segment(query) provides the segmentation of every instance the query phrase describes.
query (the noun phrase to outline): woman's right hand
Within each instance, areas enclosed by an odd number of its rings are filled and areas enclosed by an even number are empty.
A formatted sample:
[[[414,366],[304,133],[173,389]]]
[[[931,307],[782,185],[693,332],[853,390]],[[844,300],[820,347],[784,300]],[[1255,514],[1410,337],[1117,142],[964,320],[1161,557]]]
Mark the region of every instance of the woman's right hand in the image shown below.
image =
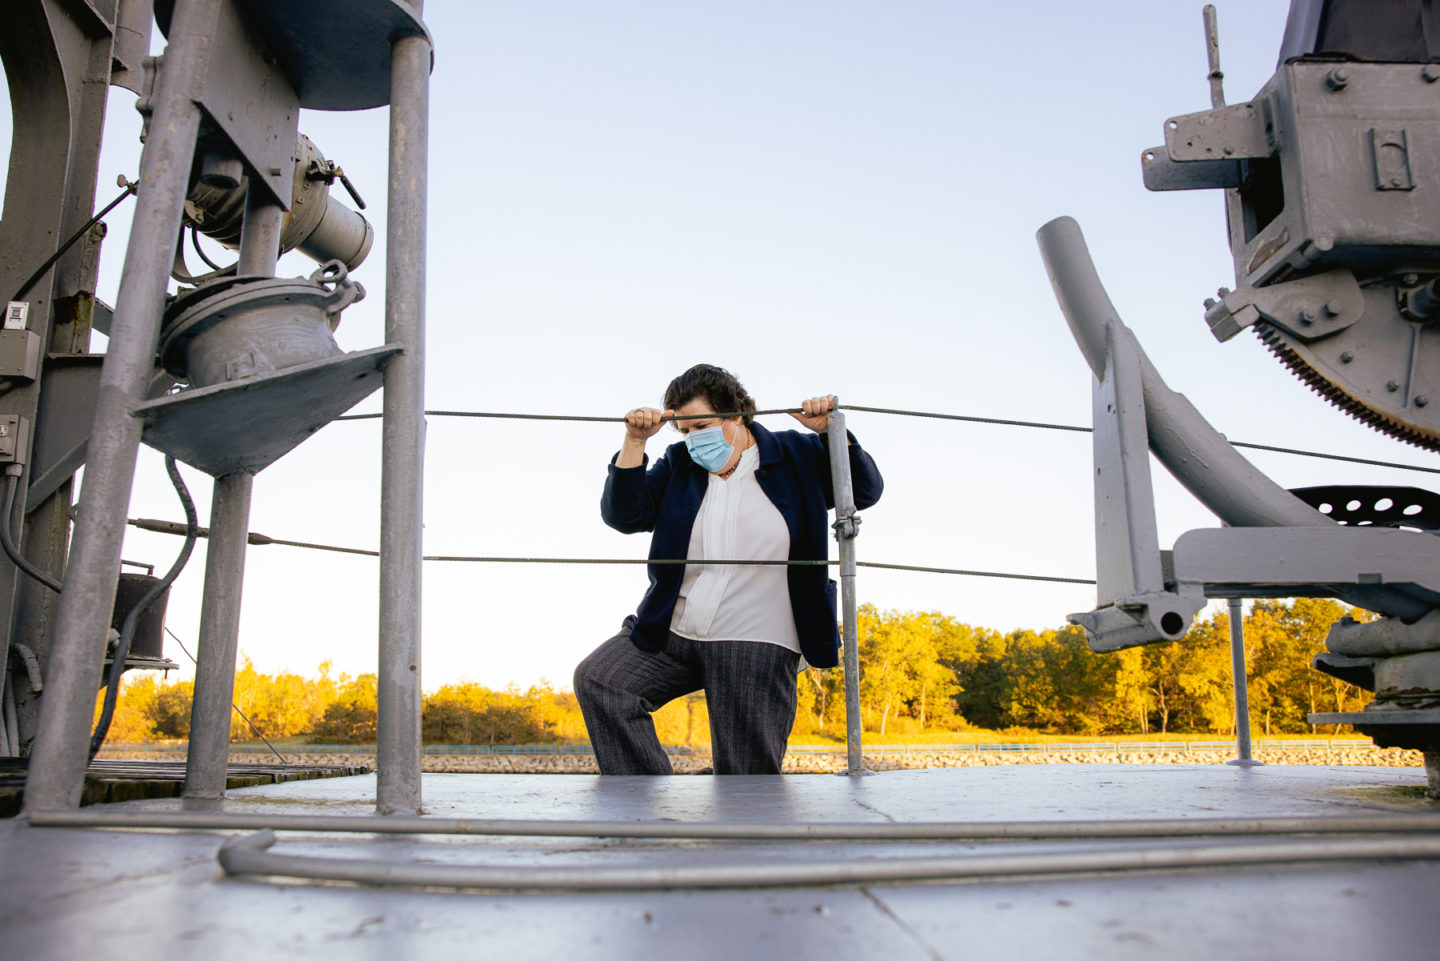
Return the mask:
[[[665,418],[673,416],[673,411],[662,411],[651,408],[638,408],[628,412],[625,417],[627,441],[634,441],[643,442],[658,432],[665,422]]]

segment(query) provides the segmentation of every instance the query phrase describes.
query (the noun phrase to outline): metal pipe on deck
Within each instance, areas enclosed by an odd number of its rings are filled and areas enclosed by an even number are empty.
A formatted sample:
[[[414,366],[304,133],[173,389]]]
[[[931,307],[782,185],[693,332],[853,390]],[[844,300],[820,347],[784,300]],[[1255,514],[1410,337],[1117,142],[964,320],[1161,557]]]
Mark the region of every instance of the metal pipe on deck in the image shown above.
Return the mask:
[[[778,823],[487,819],[393,816],[315,815],[207,811],[107,810],[91,808],[75,811],[35,811],[27,816],[34,827],[131,829],[140,830],[262,830],[333,833],[546,837],[710,840],[809,841],[1070,840],[1354,834],[1440,833],[1440,813],[1349,814],[1332,818],[1313,816],[1030,821],[895,822],[891,821]]]
[[[418,814],[421,802],[421,616],[424,440],[424,351],[430,44],[425,36],[399,38],[392,44],[385,322],[386,342],[404,344],[404,352],[388,362],[384,375],[382,446],[379,644],[377,707],[377,812],[384,815]],[[418,18],[424,0],[408,0]]]
[[[1266,842],[1128,846],[1086,850],[904,858],[853,857],[837,860],[792,860],[744,863],[689,863],[680,865],[605,867],[519,867],[267,854],[276,839],[271,830],[228,840],[217,856],[227,874],[298,878],[366,884],[516,890],[658,890],[768,887],[822,884],[846,884],[1148,870],[1159,870],[1385,859],[1440,860],[1440,837],[1293,839]]]

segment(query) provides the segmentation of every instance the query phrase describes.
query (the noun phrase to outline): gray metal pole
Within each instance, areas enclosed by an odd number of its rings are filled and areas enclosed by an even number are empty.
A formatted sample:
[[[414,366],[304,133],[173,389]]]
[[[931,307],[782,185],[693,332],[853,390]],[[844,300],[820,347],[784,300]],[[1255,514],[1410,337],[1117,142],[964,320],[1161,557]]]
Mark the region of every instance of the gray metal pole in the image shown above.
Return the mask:
[[[848,451],[848,439],[843,411],[832,410],[827,419],[827,435],[834,491],[836,515],[835,530],[839,548],[844,673],[845,678],[847,739],[847,775],[864,774],[863,761],[859,674],[857,615],[855,588],[856,562],[854,539],[858,532]]]
[[[414,816],[421,808],[421,619],[424,423],[424,345],[430,45],[423,36],[399,39],[392,45],[392,67],[385,318],[386,342],[404,344],[404,352],[389,362],[384,373],[381,510],[377,763],[377,814]],[[410,0],[418,16],[423,3]]]
[[[1264,763],[1252,758],[1248,698],[1248,672],[1246,662],[1242,600],[1237,598],[1231,598],[1228,603],[1229,615],[1235,717],[1237,740],[1237,758],[1227,763],[1243,766],[1258,766]]]
[[[217,477],[214,485],[191,718],[184,795],[189,798],[217,798],[224,794],[227,778],[230,721],[244,569],[253,479],[248,473]]]
[[[184,795],[189,798],[216,798],[223,795],[227,782],[230,725],[253,482],[253,474],[236,474],[218,477],[214,482],[206,572],[198,640],[196,675],[192,705]],[[283,214],[280,206],[265,202],[263,193],[252,186],[247,195],[237,271],[240,275],[273,276],[276,267]]]
[[[1225,106],[1223,87],[1223,74],[1220,65],[1217,16],[1214,4],[1206,4],[1201,11],[1205,28],[1208,70],[1207,79],[1209,83],[1212,108]]]
[[[153,372],[159,328],[199,123],[199,110],[194,101],[204,74],[220,0],[179,0],[175,8],[169,42],[155,94],[148,138],[140,159],[140,187],[90,434],[85,475],[65,583],[58,607],[39,726],[24,801],[30,811],[77,807],[82,789],[97,680],[101,675],[106,633],[109,628],[142,424],[128,413],[132,404],[145,396]]]

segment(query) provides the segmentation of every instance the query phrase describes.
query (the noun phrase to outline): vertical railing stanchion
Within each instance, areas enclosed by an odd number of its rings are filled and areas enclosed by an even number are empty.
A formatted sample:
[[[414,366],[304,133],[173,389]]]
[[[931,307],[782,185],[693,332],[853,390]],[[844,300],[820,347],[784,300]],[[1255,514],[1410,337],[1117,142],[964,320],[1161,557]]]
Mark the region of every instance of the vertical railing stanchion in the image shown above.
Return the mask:
[[[834,526],[836,538],[839,546],[840,584],[847,737],[847,775],[864,774],[862,748],[856,594],[855,589],[856,560],[854,542],[858,529],[848,451],[848,437],[843,413],[835,408],[827,417],[827,434],[835,499],[836,520]]]
[[[387,343],[403,344],[404,352],[389,362],[384,373],[382,447],[379,647],[377,714],[377,814],[416,816],[421,807],[421,617],[424,441],[425,303],[430,44],[425,36],[409,36],[395,40],[392,46],[386,266],[385,330]],[[424,0],[407,0],[418,18]]]
[[[1229,601],[1229,616],[1237,748],[1237,758],[1227,763],[1239,766],[1258,766],[1264,763],[1253,759],[1252,754],[1249,710],[1248,703],[1248,673],[1246,663],[1242,599],[1232,597]]]

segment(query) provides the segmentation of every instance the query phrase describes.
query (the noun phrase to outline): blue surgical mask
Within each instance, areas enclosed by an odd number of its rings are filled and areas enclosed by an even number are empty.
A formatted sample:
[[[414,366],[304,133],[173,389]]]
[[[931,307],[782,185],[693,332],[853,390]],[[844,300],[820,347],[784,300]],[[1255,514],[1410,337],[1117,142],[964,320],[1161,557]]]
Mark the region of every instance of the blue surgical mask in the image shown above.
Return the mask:
[[[686,435],[685,443],[692,460],[705,470],[712,472],[720,471],[729,460],[734,450],[733,445],[724,439],[723,426],[718,425],[713,427],[693,431]]]

